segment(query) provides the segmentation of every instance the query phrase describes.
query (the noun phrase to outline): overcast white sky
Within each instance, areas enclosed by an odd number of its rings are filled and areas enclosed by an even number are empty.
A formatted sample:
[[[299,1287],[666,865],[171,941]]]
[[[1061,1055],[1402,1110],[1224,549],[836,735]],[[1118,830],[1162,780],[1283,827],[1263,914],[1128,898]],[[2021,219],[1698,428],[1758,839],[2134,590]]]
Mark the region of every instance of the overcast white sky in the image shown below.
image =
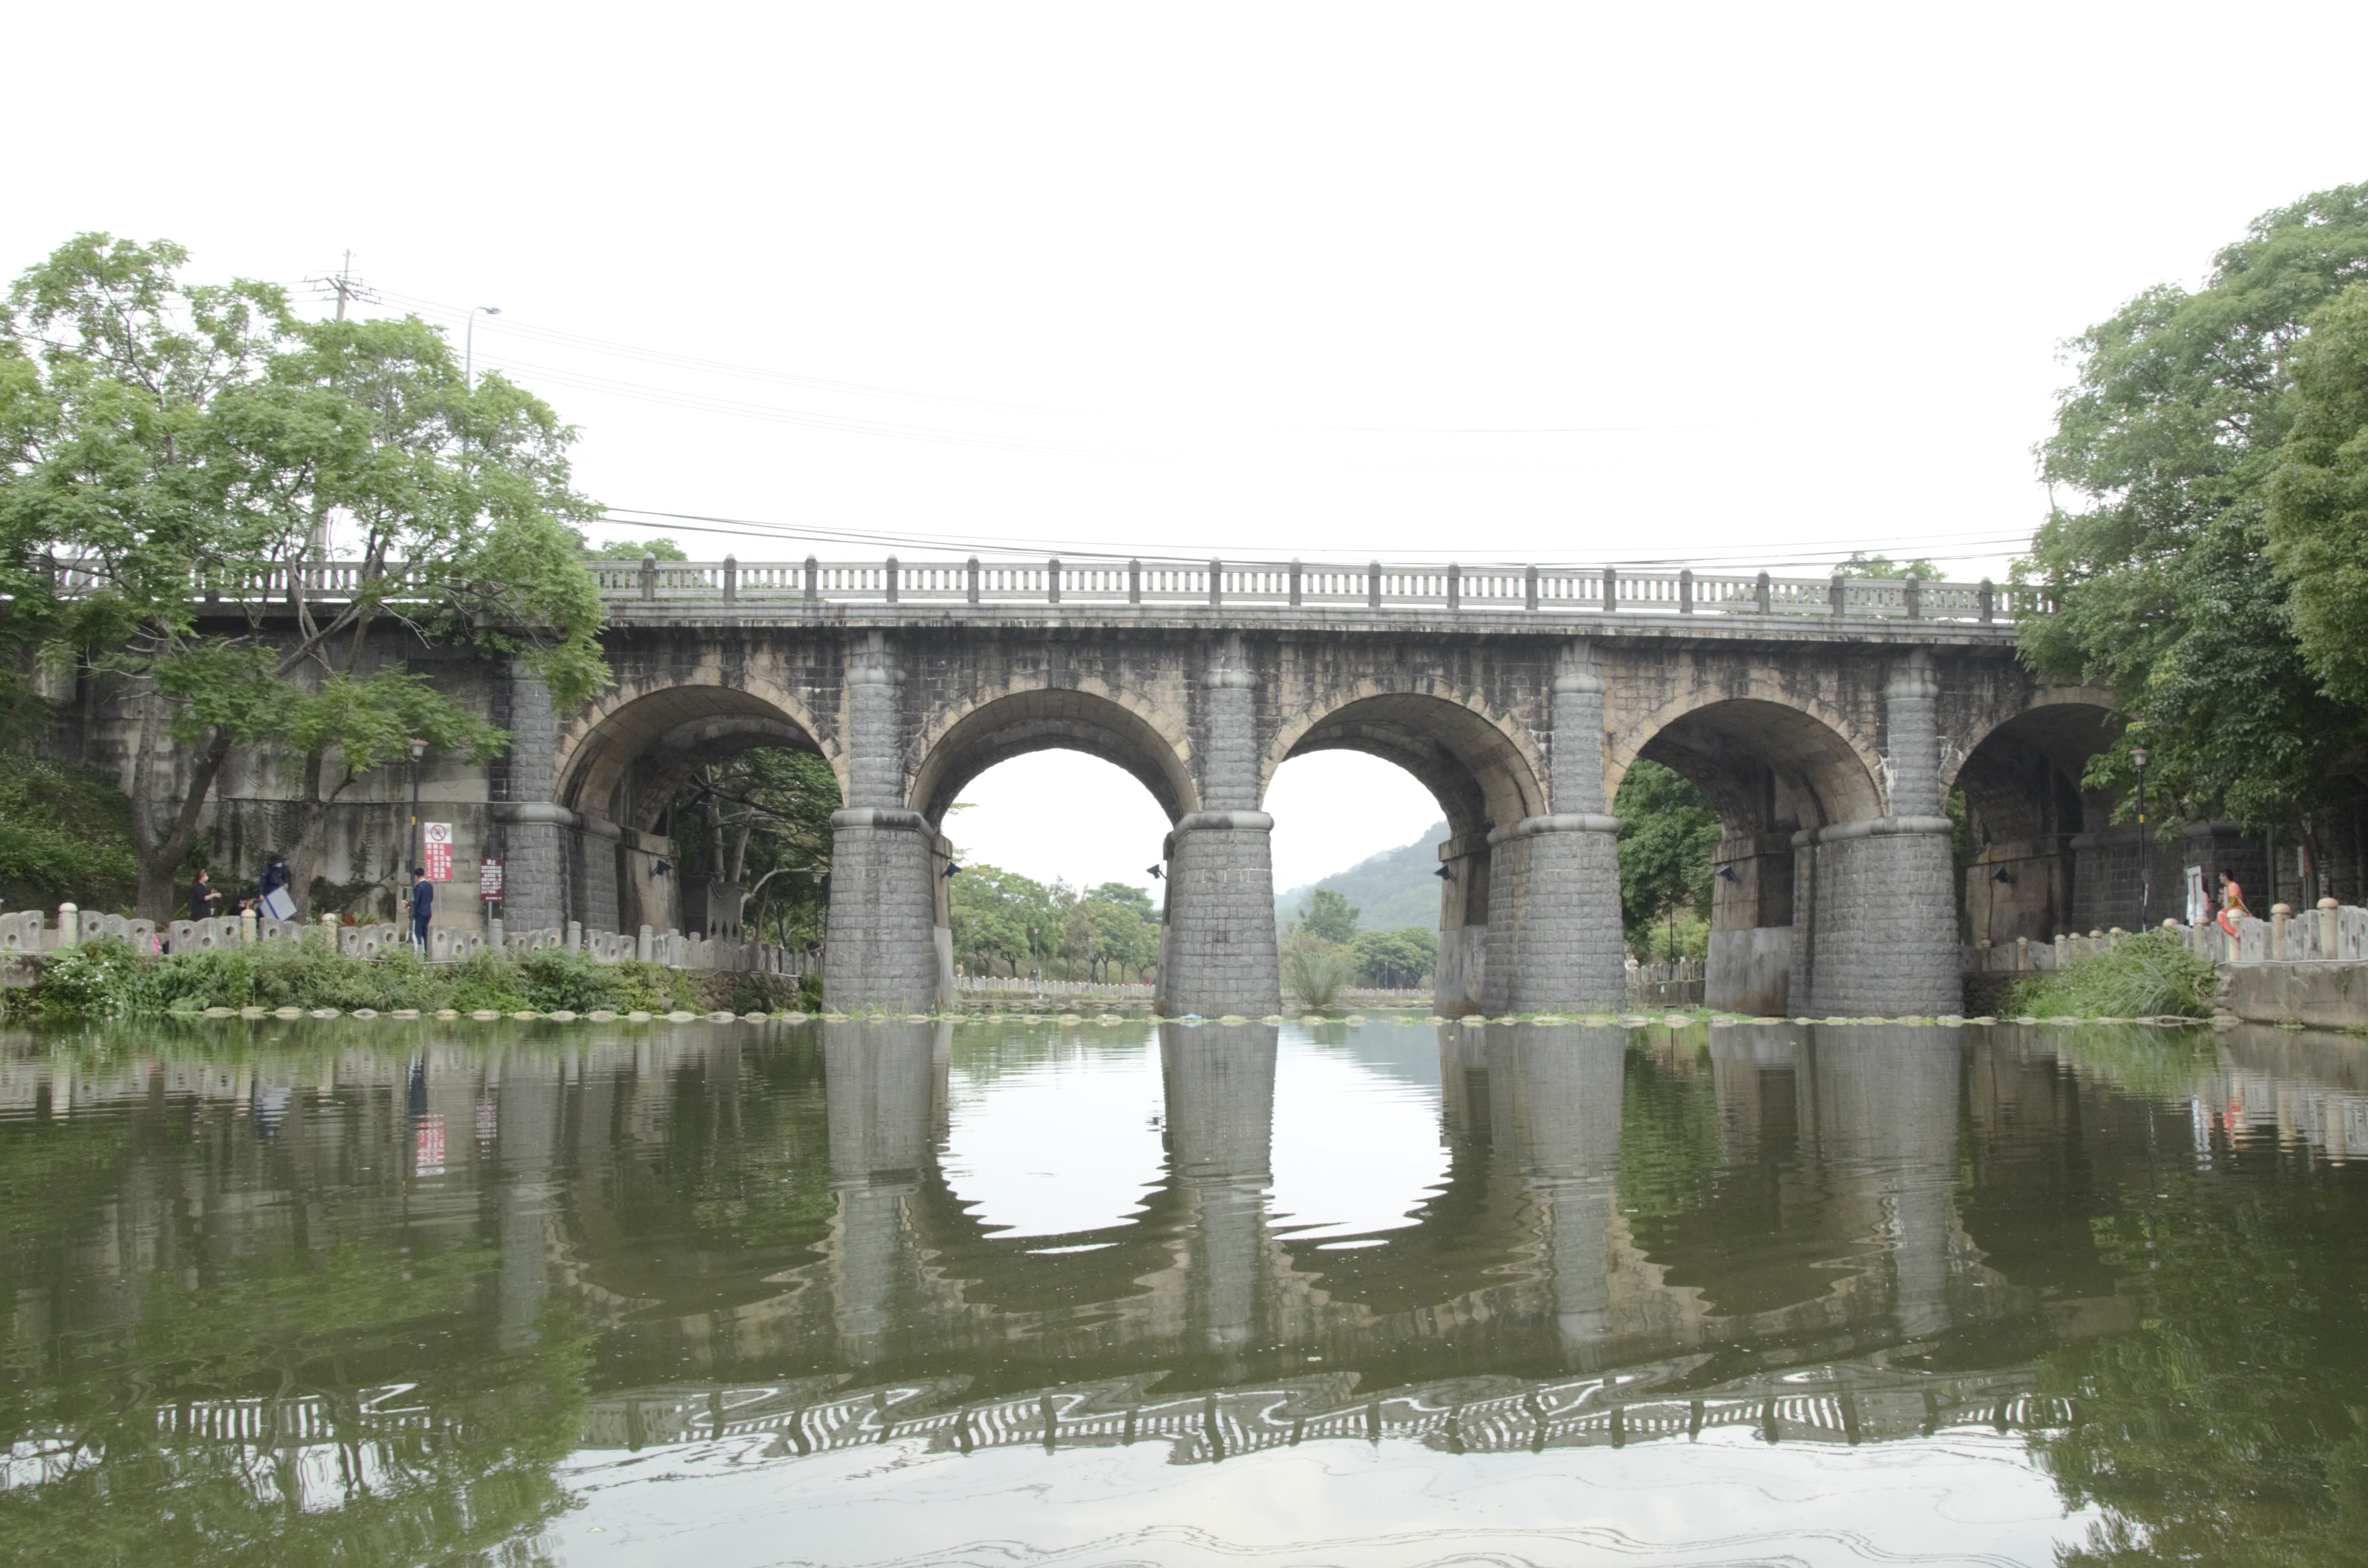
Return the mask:
[[[345,253],[387,303],[452,322],[485,303],[475,347],[581,425],[580,483],[611,506],[746,519],[768,528],[1123,551],[1591,562],[1676,558],[1822,564],[1860,545],[1995,574],[2043,511],[2030,455],[2065,377],[2055,346],[2155,280],[2192,280],[2257,212],[2368,172],[2359,85],[2368,7],[2354,5],[1861,6],[515,6],[480,3],[358,10],[276,5],[49,6],[10,17],[10,190],[0,209],[0,266],[12,273],[78,229],[181,240],[200,276],[323,277]],[[1141,878],[1164,825],[1138,786],[1084,759],[1047,756],[984,777],[957,826],[973,853],[1037,875]],[[1415,835],[1437,812],[1383,765],[1338,756],[1294,762],[1276,786],[1278,882],[1289,886]],[[806,540],[689,532],[693,554],[796,559]],[[1091,791],[1050,844],[1024,811],[1072,787]]]

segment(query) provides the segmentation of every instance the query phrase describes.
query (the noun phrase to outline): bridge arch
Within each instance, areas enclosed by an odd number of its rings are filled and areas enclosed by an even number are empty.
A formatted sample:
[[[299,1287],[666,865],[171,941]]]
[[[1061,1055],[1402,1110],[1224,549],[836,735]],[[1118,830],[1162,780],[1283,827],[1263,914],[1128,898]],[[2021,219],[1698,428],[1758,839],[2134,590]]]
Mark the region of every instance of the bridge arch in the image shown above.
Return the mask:
[[[1965,830],[1962,904],[1964,937],[1975,944],[2007,945],[2021,937],[2045,943],[2062,931],[2140,924],[2137,883],[2144,837],[2134,824],[2115,828],[2112,820],[2122,793],[2084,786],[2088,760],[2112,746],[2116,728],[2110,692],[2086,687],[2046,687],[2018,710],[1998,719],[1942,758],[1942,785],[1963,792]],[[2169,903],[2169,878],[2156,877],[2163,906]]]
[[[574,817],[565,847],[571,894],[567,902],[590,927],[632,931],[641,925],[740,937],[743,896],[723,865],[697,879],[685,876],[675,839],[659,833],[669,808],[701,767],[763,747],[818,754],[828,765],[843,796],[846,768],[837,749],[824,739],[811,711],[794,695],[761,679],[728,682],[712,671],[703,678],[641,683],[611,691],[591,704],[560,737],[548,798]]]
[[[1262,759],[1258,788],[1263,799],[1282,762],[1321,750],[1351,750],[1395,763],[1419,779],[1440,802],[1452,835],[1484,831],[1547,812],[1545,760],[1527,729],[1463,693],[1423,683],[1399,688],[1364,680],[1285,718]]]
[[[1440,909],[1434,1001],[1439,1012],[1455,1016],[1486,1010],[1492,896],[1497,845],[1491,835],[1550,811],[1545,761],[1530,730],[1460,690],[1427,683],[1397,687],[1364,680],[1285,718],[1261,760],[1259,791],[1263,801],[1280,767],[1293,757],[1328,750],[1354,751],[1397,765],[1427,788],[1447,820],[1449,837],[1440,847]]]
[[[1758,1015],[1780,1015],[1791,1009],[1802,954],[1816,927],[1814,898],[1795,872],[1818,831],[1884,817],[1888,805],[1883,759],[1840,715],[1818,703],[1757,694],[1728,696],[1700,694],[1676,699],[1624,732],[1612,746],[1606,785],[1612,798],[1640,758],[1668,767],[1699,788],[1719,817],[1723,836],[1715,853],[1705,992],[1706,1005]]]
[[[1092,680],[1073,685],[1006,688],[935,717],[909,752],[907,804],[937,827],[964,786],[997,764],[1046,749],[1072,749],[1110,762],[1143,783],[1172,822],[1198,809],[1199,790],[1191,771],[1191,747],[1179,716],[1162,712],[1146,702]]]

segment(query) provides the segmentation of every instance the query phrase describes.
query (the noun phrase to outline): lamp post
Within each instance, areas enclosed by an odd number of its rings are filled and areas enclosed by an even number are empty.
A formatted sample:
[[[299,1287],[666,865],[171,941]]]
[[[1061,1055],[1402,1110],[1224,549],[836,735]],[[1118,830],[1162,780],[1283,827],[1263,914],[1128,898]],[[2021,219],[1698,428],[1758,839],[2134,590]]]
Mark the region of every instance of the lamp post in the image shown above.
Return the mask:
[[[473,330],[475,314],[494,315],[501,313],[500,307],[482,306],[471,308],[467,320],[467,326],[464,335],[464,392],[472,387]]]
[[[414,738],[408,742],[412,760],[411,794],[411,840],[415,852],[412,860],[415,878],[424,869],[425,863],[423,829],[419,812],[420,789],[420,763],[428,744],[425,739]]]
[[[2131,754],[2136,775],[2137,822],[2140,829],[2139,849],[2141,861],[2141,908],[2138,925],[2141,931],[2150,926],[2150,877],[2151,858],[2145,783],[2145,768],[2149,756],[2148,749],[2142,745],[2132,748]]]

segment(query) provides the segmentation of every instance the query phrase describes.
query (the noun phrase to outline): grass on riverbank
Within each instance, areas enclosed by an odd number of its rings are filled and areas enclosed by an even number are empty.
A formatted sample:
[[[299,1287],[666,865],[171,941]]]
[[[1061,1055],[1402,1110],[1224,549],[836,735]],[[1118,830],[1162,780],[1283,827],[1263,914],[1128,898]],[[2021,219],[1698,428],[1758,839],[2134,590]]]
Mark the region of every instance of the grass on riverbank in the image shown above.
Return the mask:
[[[193,1014],[210,1006],[376,1009],[537,1011],[770,1009],[798,1006],[801,992],[794,977],[686,971],[642,962],[598,963],[583,953],[544,949],[520,957],[484,949],[456,962],[431,966],[407,947],[372,960],[348,957],[314,943],[268,943],[163,957],[140,954],[121,940],[102,939],[49,957],[35,985],[6,993],[6,1010],[13,1017],[48,1019]]]
[[[2109,951],[2069,962],[2060,971],[2018,983],[2013,994],[2016,1009],[2026,1015],[2131,1018],[2167,1016],[2209,1017],[2214,1010],[2218,983],[2216,968],[2172,937],[2155,931],[2129,937]]]

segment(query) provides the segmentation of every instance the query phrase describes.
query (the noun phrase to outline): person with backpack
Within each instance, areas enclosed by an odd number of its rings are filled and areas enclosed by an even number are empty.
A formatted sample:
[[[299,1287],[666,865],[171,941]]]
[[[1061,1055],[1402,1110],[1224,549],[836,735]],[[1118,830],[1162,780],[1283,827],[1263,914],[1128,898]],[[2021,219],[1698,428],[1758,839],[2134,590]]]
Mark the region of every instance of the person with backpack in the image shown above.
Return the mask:
[[[423,868],[414,867],[415,880],[410,891],[412,932],[415,944],[425,953],[429,946],[428,935],[431,923],[435,895],[435,885],[426,875]]]
[[[256,896],[262,913],[273,919],[290,920],[297,917],[297,910],[290,888],[290,875],[284,858],[276,851],[267,855],[266,863],[256,881]]]

